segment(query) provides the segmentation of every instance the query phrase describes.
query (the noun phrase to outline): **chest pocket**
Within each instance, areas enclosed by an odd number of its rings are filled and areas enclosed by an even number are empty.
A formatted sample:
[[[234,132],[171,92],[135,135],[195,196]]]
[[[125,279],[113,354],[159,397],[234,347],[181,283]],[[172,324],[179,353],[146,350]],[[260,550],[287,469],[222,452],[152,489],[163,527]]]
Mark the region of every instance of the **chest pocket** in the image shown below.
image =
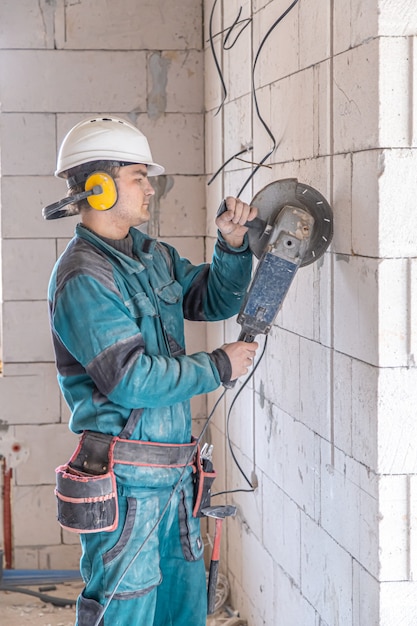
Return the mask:
[[[181,285],[174,281],[155,289],[155,293],[158,299],[161,317],[161,321],[171,356],[176,356],[184,353],[184,340],[183,317],[182,307],[183,297],[183,293]]]
[[[148,316],[153,317],[157,316],[157,312],[154,306],[148,297],[143,293],[136,293],[131,299],[125,300],[125,304],[129,310],[132,316],[136,319]]]
[[[158,298],[164,303],[168,305],[174,305],[182,301],[182,294],[183,296],[182,288],[178,283],[174,281],[170,283],[161,287],[156,288],[155,292]]]

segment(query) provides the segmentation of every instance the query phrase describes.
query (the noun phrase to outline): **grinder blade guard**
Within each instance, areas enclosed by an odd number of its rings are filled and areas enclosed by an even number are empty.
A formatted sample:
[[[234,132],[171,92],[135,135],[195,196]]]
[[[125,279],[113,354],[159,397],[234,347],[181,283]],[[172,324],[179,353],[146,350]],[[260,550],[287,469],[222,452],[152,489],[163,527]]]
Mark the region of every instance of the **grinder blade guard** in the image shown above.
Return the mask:
[[[252,222],[247,222],[248,229],[249,246],[259,262],[237,319],[242,328],[238,339],[249,342],[254,341],[257,334],[268,334],[285,298],[291,284],[299,267],[314,263],[324,254],[331,242],[333,234],[333,214],[328,202],[317,190],[294,179],[284,179],[269,184],[254,196],[251,205],[258,208],[258,217]]]
[[[300,265],[304,266],[314,262],[324,254],[331,242],[333,235],[333,216],[331,208],[327,201],[317,190],[310,186],[299,182],[294,178],[275,181],[266,186],[257,193],[251,201],[251,205],[258,208],[258,219],[255,227],[248,230],[249,245],[252,251],[259,260],[274,236],[274,227],[281,212],[286,205],[297,207],[309,213],[314,220],[314,224],[308,249],[304,255]],[[263,222],[263,229],[260,222]]]

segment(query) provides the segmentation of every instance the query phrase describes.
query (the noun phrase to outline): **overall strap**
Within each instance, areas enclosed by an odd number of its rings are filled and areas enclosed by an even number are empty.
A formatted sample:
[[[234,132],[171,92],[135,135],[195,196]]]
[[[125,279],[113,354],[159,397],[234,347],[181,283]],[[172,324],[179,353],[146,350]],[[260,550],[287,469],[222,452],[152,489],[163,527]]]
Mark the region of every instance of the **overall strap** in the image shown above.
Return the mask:
[[[128,419],[124,427],[120,433],[118,438],[125,439],[130,439],[144,411],[143,407],[138,409],[134,409],[132,410]]]

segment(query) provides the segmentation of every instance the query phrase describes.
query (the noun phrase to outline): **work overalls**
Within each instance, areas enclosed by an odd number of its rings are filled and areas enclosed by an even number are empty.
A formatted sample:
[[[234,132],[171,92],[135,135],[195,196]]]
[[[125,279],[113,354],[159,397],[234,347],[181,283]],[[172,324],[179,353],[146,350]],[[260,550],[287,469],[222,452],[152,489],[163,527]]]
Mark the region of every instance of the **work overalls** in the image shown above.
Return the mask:
[[[203,351],[186,356],[184,346],[184,317],[198,321],[226,319],[238,312],[250,279],[252,256],[245,243],[241,249],[231,250],[219,237],[211,265],[194,266],[168,245],[158,243],[135,229],[131,229],[134,259],[126,256],[79,224],[74,238],[54,268],[49,285],[50,316],[60,387],[71,410],[70,429],[77,433],[89,431],[118,437],[134,413],[141,412],[128,438],[133,441],[186,448],[191,441],[190,397],[215,390],[220,384],[219,371],[209,354]],[[106,608],[102,624],[106,626],[203,626],[206,621],[206,587],[199,519],[193,516],[193,470],[191,465],[184,470],[187,459],[162,460],[146,456],[146,462],[131,458],[129,442],[114,460],[118,499],[118,525],[114,531],[81,533],[82,546],[81,573],[86,584],[77,606],[77,626],[93,626],[102,608]],[[172,492],[183,472],[180,487]]]

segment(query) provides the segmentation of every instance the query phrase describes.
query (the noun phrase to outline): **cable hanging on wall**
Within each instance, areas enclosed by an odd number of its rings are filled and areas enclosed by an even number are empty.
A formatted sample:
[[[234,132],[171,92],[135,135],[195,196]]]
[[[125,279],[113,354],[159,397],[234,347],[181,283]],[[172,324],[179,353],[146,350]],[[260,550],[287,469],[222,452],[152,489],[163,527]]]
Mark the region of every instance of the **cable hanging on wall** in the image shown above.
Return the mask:
[[[263,48],[266,42],[275,29],[297,4],[300,0],[294,0],[288,7],[272,24],[260,42],[254,58],[251,74],[252,97],[255,109],[255,113],[272,142],[272,147],[262,158],[258,163],[249,162],[255,166],[236,196],[239,197],[261,167],[271,167],[264,164],[277,148],[277,141],[270,127],[262,116],[259,105],[255,83],[255,71]],[[252,21],[251,17],[241,21],[242,6],[240,8],[238,14],[231,26],[214,35],[213,30],[213,20],[215,10],[218,0],[214,0],[210,18],[210,45],[216,67],[222,87],[222,100],[215,114],[219,112],[224,105],[227,97],[227,89],[223,74],[214,48],[214,37],[226,33],[222,46],[224,50],[230,50],[236,43],[238,39],[245,29]],[[237,459],[232,446],[230,435],[230,421],[232,409],[238,397],[254,374],[265,353],[267,342],[266,336],[261,356],[251,374],[246,380],[234,398],[228,410],[226,421],[226,436],[230,452],[234,462],[250,489],[242,489],[228,490],[213,494],[213,496],[223,495],[236,492],[252,492],[257,488],[247,476]],[[245,161],[239,157],[253,148],[253,144],[248,144],[241,150],[227,159],[207,183],[211,184],[222,170],[234,159]],[[239,25],[243,25],[234,36],[233,42],[228,45],[228,41],[232,34]]]
[[[270,138],[272,143],[272,147],[262,158],[258,163],[250,163],[256,166],[250,174],[239,191],[236,197],[240,197],[246,187],[261,167],[265,167],[265,162],[275,151],[278,145],[275,137],[270,127],[261,114],[255,84],[255,70],[263,48],[266,42],[274,30],[291,11],[298,4],[299,0],[293,0],[286,10],[275,20],[266,33],[260,43],[256,52],[251,73],[252,98],[254,103],[255,112],[260,122]],[[227,97],[227,90],[223,74],[215,51],[214,42],[214,37],[222,34],[227,33],[222,46],[224,50],[230,50],[236,43],[238,39],[247,26],[252,22],[251,18],[240,20],[242,11],[242,7],[240,7],[238,14],[231,26],[225,29],[216,35],[213,34],[213,20],[215,10],[218,0],[215,0],[211,11],[209,32],[210,36],[210,46],[217,72],[219,76],[222,87],[222,100],[217,110],[215,116],[219,112],[224,105]],[[234,159],[254,148],[251,143],[226,160],[210,179],[207,184],[211,184],[222,170]],[[226,45],[236,27],[243,24],[230,45]]]

